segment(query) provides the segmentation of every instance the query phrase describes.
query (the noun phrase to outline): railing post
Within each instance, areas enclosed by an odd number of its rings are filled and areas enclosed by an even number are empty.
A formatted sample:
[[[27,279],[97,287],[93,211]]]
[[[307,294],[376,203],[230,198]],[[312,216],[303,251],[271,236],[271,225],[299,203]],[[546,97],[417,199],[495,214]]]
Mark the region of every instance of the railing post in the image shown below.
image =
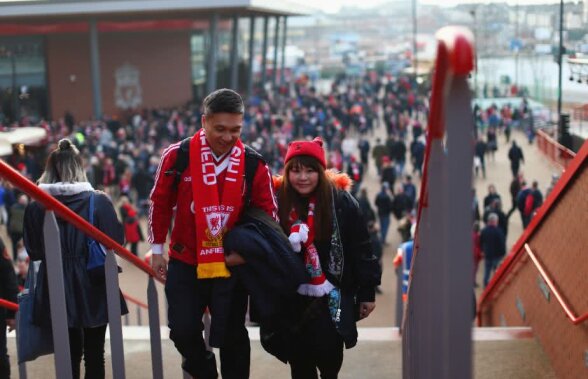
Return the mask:
[[[399,266],[396,270],[397,282],[396,314],[396,321],[395,325],[400,329],[401,327],[403,315],[403,277],[402,266]]]
[[[462,75],[455,75],[452,81],[445,110],[445,116],[447,131],[447,147],[448,155],[447,184],[449,188],[447,199],[448,205],[446,209],[451,213],[451,220],[448,224],[445,255],[443,261],[446,283],[443,299],[446,309],[444,344],[446,355],[445,369],[448,374],[445,378],[472,378],[472,357],[471,324],[473,316],[473,286],[472,273],[473,267],[471,230],[473,222],[472,213],[468,206],[471,202],[471,191],[472,175],[471,164],[474,155],[471,128],[465,126],[472,121],[470,92],[466,77]]]
[[[26,363],[23,362],[18,364],[19,374],[19,379],[27,379]],[[16,333],[16,345],[17,347],[19,342],[18,337],[18,333]],[[15,320],[17,324],[16,327],[18,331],[19,324],[18,326],[18,317],[15,317]],[[33,264],[32,262],[29,264]]]
[[[137,324],[138,326],[142,326],[142,314],[141,307],[137,305],[136,304],[137,320]]]
[[[113,378],[118,379],[125,379],[125,373],[124,352],[122,331],[121,314],[121,296],[119,288],[118,273],[118,266],[113,252],[108,250],[106,256],[105,268],[106,288],[110,339],[112,363]]]
[[[147,294],[148,304],[148,313],[150,332],[151,349],[152,371],[154,379],[163,379],[162,351],[161,342],[160,320],[159,315],[158,296],[153,277],[150,276],[148,280]]]
[[[52,211],[46,211],[43,228],[45,248],[45,260],[47,271],[53,339],[56,377],[62,379],[72,378],[72,369],[69,340],[68,322],[66,306],[64,276],[60,238],[59,230],[55,216]]]

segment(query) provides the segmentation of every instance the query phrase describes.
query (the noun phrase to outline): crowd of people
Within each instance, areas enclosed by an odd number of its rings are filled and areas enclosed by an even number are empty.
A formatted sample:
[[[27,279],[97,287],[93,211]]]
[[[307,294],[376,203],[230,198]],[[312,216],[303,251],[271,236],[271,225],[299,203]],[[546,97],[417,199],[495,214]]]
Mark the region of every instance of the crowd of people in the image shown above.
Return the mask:
[[[260,87],[245,105],[233,91],[222,90],[221,100],[208,96],[202,109],[196,103],[173,109],[153,109],[130,113],[127,117],[77,122],[70,113],[60,120],[42,123],[49,133],[44,148],[12,158],[12,165],[32,180],[55,184],[41,168],[48,157],[65,152],[73,156],[68,163],[82,165],[73,182],[88,182],[88,188],[102,190],[115,206],[102,208],[108,219],[117,209],[121,223],[113,222],[109,233],[129,245],[133,254],[139,255],[138,243],[147,239],[152,248],[151,266],[166,282],[171,338],[184,358],[183,370],[198,377],[217,377],[215,356],[207,351],[201,338],[201,325],[192,321],[199,318],[207,305],[219,320],[210,344],[221,348],[221,371],[224,377],[243,378],[249,370],[249,340],[243,332],[248,293],[261,290],[249,282],[256,275],[243,268],[243,263],[261,259],[238,249],[222,250],[226,231],[238,230],[237,217],[252,204],[266,214],[247,216],[270,224],[278,219],[295,252],[297,248],[308,271],[301,274],[309,283],[296,282],[298,296],[261,314],[260,323],[270,335],[281,336],[310,351],[296,355],[277,342],[265,350],[290,363],[293,378],[313,377],[318,369],[324,377],[335,377],[341,366],[343,346],[352,347],[356,342],[355,321],[366,317],[373,311],[382,268],[381,257],[393,220],[402,242],[394,265],[401,266],[408,282],[419,192],[413,178],[422,176],[425,153],[425,131],[422,123],[428,112],[428,103],[414,92],[410,81],[367,75],[362,78],[337,78],[326,95],[302,81],[270,91]],[[474,192],[474,276],[481,259],[485,259],[484,286],[505,254],[509,217],[517,208],[525,227],[543,200],[536,181],[530,188],[519,171],[525,155],[514,140],[508,154],[514,179],[511,185],[512,208],[505,213],[502,208],[502,198],[491,184],[481,212]],[[19,262],[19,283],[24,287],[30,250],[36,259],[44,259],[38,236],[31,237],[32,220],[41,219],[26,211],[29,198],[3,181],[0,187],[0,217],[12,242],[13,262]],[[103,360],[99,351],[87,350],[79,342],[86,333],[98,346],[102,344],[106,320],[88,320],[84,308],[71,302],[70,338],[75,349],[71,366],[78,375],[81,356],[103,373]],[[485,160],[498,150],[498,134],[504,134],[508,143],[515,118],[507,109],[475,111],[487,134],[476,142],[474,170],[485,175]],[[372,159],[381,188],[372,199],[363,183]],[[183,139],[191,150],[198,149],[202,154],[184,153],[192,165],[190,169],[176,167]],[[341,262],[352,261],[363,274],[355,278]],[[170,230],[169,263],[163,257],[163,245]],[[241,194],[233,188],[232,179],[252,189]],[[70,194],[86,208],[85,190]],[[274,302],[262,290],[260,308]],[[185,177],[204,178],[204,184],[192,184],[192,180],[175,180]],[[209,191],[208,204],[192,195]],[[276,322],[277,309],[288,309],[289,318],[280,313],[282,322]],[[386,138],[374,138],[375,130],[384,127]],[[343,180],[330,174],[329,169],[347,174]],[[284,327],[284,319],[296,325],[296,332]],[[283,175],[279,186],[269,174]],[[144,234],[140,220],[147,220],[148,230]],[[236,285],[232,277],[239,277],[246,284]],[[260,156],[243,147],[242,142],[252,147]],[[301,324],[290,317],[304,318],[312,315]],[[220,302],[219,292],[231,295]],[[198,239],[185,230],[197,230]],[[61,199],[70,207],[69,199]]]

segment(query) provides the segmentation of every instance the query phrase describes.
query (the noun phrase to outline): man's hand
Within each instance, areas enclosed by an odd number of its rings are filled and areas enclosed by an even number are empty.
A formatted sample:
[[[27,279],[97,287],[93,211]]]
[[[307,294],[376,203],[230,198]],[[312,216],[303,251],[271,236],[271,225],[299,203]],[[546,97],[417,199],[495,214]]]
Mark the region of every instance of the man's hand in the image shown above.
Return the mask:
[[[8,328],[8,332],[11,332],[16,329],[16,323],[15,319],[6,319],[6,324]]]
[[[167,274],[167,264],[166,260],[163,256],[162,254],[153,254],[151,258],[151,264],[152,268],[155,272],[157,277],[158,278],[162,280],[166,280]]]
[[[368,317],[375,308],[376,305],[375,302],[362,302],[360,303],[359,312],[359,320],[363,319]]]

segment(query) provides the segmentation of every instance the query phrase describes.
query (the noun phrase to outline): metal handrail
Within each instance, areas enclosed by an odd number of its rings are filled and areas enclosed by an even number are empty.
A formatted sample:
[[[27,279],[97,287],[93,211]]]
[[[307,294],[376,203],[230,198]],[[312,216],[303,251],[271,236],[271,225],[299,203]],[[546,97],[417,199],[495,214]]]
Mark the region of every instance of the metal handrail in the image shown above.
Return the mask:
[[[117,255],[126,260],[149,275],[164,284],[162,279],[158,278],[152,268],[136,256],[91,224],[86,220],[68,208],[53,197],[43,191],[13,168],[1,159],[0,161],[0,176],[5,178],[15,186],[27,194],[33,199],[41,203],[48,211],[53,211],[61,218],[74,225],[80,230],[88,236],[94,239],[109,249],[113,250]]]
[[[537,130],[537,145],[542,152],[554,163],[558,165],[563,169],[564,169],[568,166],[570,161],[576,156],[575,152],[567,148],[559,143],[552,137],[542,130]]]
[[[17,312],[19,307],[18,304],[0,298],[0,307],[1,307]],[[123,297],[127,300],[142,308],[147,309],[148,307],[146,304],[135,298],[123,292]]]
[[[0,298],[0,307],[13,311],[18,311],[18,304],[12,302],[7,300],[3,299]]]
[[[545,268],[541,263],[535,253],[533,252],[528,243],[526,243],[524,247],[526,251],[529,256],[542,277],[548,286],[555,296],[566,315],[573,324],[577,325],[588,319],[588,312],[579,317],[575,315],[570,306],[557,288],[552,279]]]

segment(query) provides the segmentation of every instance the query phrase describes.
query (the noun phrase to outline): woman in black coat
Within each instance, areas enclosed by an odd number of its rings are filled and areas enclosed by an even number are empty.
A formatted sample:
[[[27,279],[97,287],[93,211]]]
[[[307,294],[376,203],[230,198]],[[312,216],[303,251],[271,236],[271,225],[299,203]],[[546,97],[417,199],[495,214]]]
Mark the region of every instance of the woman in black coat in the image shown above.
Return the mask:
[[[380,283],[381,272],[377,258],[373,254],[368,230],[357,202],[343,187],[349,187],[349,177],[327,172],[321,139],[310,141],[297,141],[290,144],[285,159],[285,173],[278,194],[280,222],[295,251],[299,251],[310,276],[310,281],[298,287],[298,296],[289,303],[291,322],[293,329],[289,360],[292,378],[317,378],[317,368],[323,379],[337,378],[343,360],[343,345],[351,349],[357,342],[356,321],[368,317],[375,307],[375,289]]]
[[[61,244],[65,285],[65,293],[73,374],[74,378],[79,378],[81,358],[83,354],[85,365],[85,378],[105,378],[104,353],[105,333],[108,322],[106,295],[106,287],[103,280],[91,280],[87,270],[88,251],[85,234],[61,218],[57,218]],[[49,156],[44,173],[39,180],[39,187],[54,197],[74,212],[89,220],[89,194],[94,193],[94,225],[121,245],[124,241],[124,234],[122,226],[118,220],[113,205],[105,193],[95,191],[87,180],[81,156],[76,147],[67,139],[61,139],[56,149]],[[43,205],[33,201],[26,209],[24,219],[24,242],[31,260],[42,260],[37,279],[38,286],[32,320],[37,324],[50,325],[47,274],[45,263],[45,254],[44,245],[43,226],[45,211]],[[121,298],[123,314],[128,312]]]

